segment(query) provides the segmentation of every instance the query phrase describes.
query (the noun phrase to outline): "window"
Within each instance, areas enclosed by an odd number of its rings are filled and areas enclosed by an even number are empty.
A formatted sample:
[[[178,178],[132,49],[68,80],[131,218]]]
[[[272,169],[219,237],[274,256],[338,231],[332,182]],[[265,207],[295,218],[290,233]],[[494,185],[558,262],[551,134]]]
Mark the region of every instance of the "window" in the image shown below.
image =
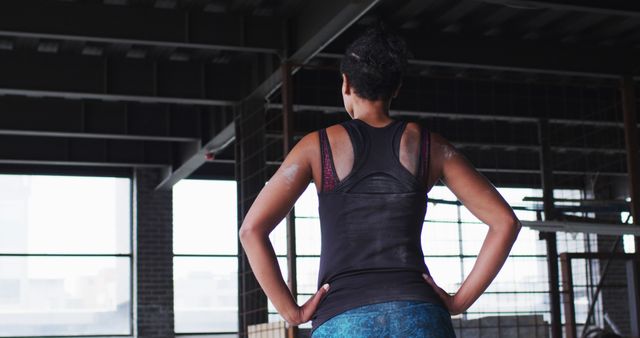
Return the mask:
[[[445,186],[436,186],[429,193],[430,200],[422,233],[422,244],[426,262],[434,278],[439,285],[449,291],[457,290],[472,267],[488,228],[477,219],[463,206],[457,204],[455,195]],[[523,228],[507,262],[487,292],[464,314],[458,317],[470,320],[491,315],[539,315],[548,321],[550,316],[547,302],[548,284],[544,241],[538,240],[538,232],[527,228]],[[320,245],[320,229],[316,189],[312,183],[305,191],[295,205],[298,297],[298,303],[302,304],[317,291],[317,277],[319,265]],[[286,226],[284,220],[271,234],[271,239],[278,257],[281,269],[286,279]],[[500,192],[512,206],[523,206],[523,197],[528,196],[540,197],[541,192],[537,189],[524,189],[498,188]],[[527,210],[516,210],[520,220],[535,220],[536,212]],[[269,301],[269,321],[283,320]],[[310,328],[312,323],[308,322],[299,327]],[[541,325],[540,332],[545,330],[544,324],[536,323],[531,325]]]
[[[0,175],[0,268],[0,336],[93,335],[131,335],[131,239],[130,180],[124,178]]]
[[[182,180],[173,187],[174,253],[174,297],[175,329],[176,333],[219,333],[236,334],[238,327],[238,290],[237,269],[238,265],[237,210],[236,185],[235,181],[189,180]]]
[[[176,333],[219,333],[232,335],[237,333],[237,245],[236,184],[231,181],[205,181],[185,180],[174,186],[174,260]],[[525,227],[521,231],[509,258],[491,286],[467,312],[453,319],[460,336],[468,334],[467,329],[479,331],[481,327],[464,327],[457,320],[473,321],[483,317],[483,330],[509,329],[517,331],[519,335],[526,336],[532,332],[547,333],[550,319],[548,300],[548,282],[545,243],[538,238],[538,232]],[[422,242],[426,263],[438,283],[448,291],[457,290],[473,266],[488,228],[463,206],[458,204],[455,195],[444,186],[436,186],[431,190],[426,219],[423,227]],[[314,185],[309,185],[297,202],[295,208],[297,264],[298,303],[302,304],[316,292],[320,250],[320,230],[317,195]],[[538,189],[497,188],[522,220],[536,220],[536,204],[524,201],[524,197],[540,197],[542,192]],[[284,280],[287,275],[286,252],[286,227],[284,219],[270,235]],[[269,321],[283,320],[268,300]],[[501,316],[500,320],[491,325],[485,318]],[[311,323],[307,322],[301,328],[311,328]],[[559,234],[560,247],[564,238]]]

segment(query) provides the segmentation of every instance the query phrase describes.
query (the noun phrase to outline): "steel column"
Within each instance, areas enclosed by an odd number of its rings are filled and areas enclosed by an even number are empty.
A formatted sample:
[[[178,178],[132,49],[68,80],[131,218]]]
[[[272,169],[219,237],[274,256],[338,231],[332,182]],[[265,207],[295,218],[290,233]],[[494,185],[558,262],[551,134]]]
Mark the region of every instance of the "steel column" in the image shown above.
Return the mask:
[[[627,151],[627,170],[629,177],[629,195],[631,199],[630,209],[634,224],[640,224],[639,218],[640,214],[640,167],[638,155],[638,149],[637,116],[635,88],[632,76],[627,74],[622,77],[621,82],[621,94],[624,122],[625,139]],[[640,332],[640,310],[636,307],[640,304],[635,303],[636,308],[630,311],[636,315],[631,318],[631,331],[636,333]],[[634,237],[635,247],[635,256],[640,258],[640,236]],[[636,260],[636,270],[638,270],[638,260]]]
[[[552,338],[562,338],[562,331],[560,307],[559,277],[558,266],[557,238],[555,232],[541,232],[540,237],[546,241],[547,253],[547,261],[549,284],[549,288],[552,334]],[[543,205],[545,222],[555,218],[555,214],[553,198],[553,187],[551,161],[551,154],[548,133],[548,122],[546,118],[541,118],[538,122],[538,135],[540,147],[540,166],[543,196]]]
[[[629,314],[631,322],[631,326],[630,331],[632,336],[636,337],[640,336],[640,329],[637,324],[638,323],[637,319],[640,315],[639,313],[640,307],[640,278],[637,261],[630,261],[632,260],[626,262],[627,274],[627,287],[628,295],[629,303],[628,301]]]
[[[571,261],[567,253],[562,253],[560,256],[562,270],[563,282],[562,281],[564,297],[562,301],[564,308],[564,312],[566,332],[566,338],[575,338],[577,334],[576,332],[575,313],[575,308],[573,286],[573,277]]]

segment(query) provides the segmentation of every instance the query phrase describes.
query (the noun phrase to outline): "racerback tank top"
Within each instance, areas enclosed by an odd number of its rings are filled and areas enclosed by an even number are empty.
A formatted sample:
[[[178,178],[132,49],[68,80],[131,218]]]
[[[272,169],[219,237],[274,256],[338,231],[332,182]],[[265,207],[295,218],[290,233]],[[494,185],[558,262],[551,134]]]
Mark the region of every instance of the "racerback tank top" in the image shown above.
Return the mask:
[[[428,273],[421,245],[421,233],[427,206],[426,177],[428,173],[430,133],[423,125],[421,129],[420,156],[418,174],[414,175],[402,165],[399,159],[401,138],[407,122],[396,119],[385,127],[376,128],[359,119],[353,119],[340,124],[347,130],[353,149],[354,161],[351,172],[340,181],[336,173],[326,129],[319,130],[322,168],[321,190],[318,194],[321,231],[321,248],[320,265],[317,284],[318,288],[328,282],[331,286],[329,292],[324,296],[312,318],[312,331],[328,319],[349,309],[364,305],[393,300],[415,300],[443,304],[435,292],[423,279],[422,273]]]

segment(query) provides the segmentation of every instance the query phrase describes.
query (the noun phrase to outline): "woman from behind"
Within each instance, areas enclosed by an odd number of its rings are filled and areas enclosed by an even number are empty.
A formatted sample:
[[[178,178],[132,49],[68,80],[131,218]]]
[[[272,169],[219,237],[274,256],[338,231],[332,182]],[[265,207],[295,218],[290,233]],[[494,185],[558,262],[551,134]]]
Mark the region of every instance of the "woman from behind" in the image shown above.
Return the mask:
[[[391,101],[398,95],[407,62],[407,49],[402,39],[379,25],[368,30],[350,45],[341,61],[342,93],[345,108],[351,119],[309,134],[299,141],[258,196],[245,218],[239,233],[242,244],[258,282],[283,318],[293,326],[312,320],[312,337],[455,337],[450,316],[462,313],[484,292],[504,263],[521,225],[512,210],[489,181],[483,176],[443,137],[416,123],[393,119],[389,115]],[[474,215],[490,227],[472,271],[455,294],[451,295],[435,284],[425,263],[420,238],[427,205],[427,193],[440,179]],[[285,216],[311,181],[315,184],[318,194],[322,239],[318,291],[304,305],[298,306],[283,280],[268,235]]]

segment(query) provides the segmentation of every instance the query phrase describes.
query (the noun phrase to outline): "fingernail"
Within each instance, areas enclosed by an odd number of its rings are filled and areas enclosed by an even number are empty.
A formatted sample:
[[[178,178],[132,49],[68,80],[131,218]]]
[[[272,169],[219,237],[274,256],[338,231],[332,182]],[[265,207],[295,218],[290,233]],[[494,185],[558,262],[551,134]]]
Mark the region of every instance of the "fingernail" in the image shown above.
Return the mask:
[[[323,287],[325,291],[328,291],[330,287],[328,283],[326,284],[325,284],[321,287]]]
[[[428,275],[424,273],[422,274],[423,278],[424,278],[428,280],[431,280],[431,277]]]

